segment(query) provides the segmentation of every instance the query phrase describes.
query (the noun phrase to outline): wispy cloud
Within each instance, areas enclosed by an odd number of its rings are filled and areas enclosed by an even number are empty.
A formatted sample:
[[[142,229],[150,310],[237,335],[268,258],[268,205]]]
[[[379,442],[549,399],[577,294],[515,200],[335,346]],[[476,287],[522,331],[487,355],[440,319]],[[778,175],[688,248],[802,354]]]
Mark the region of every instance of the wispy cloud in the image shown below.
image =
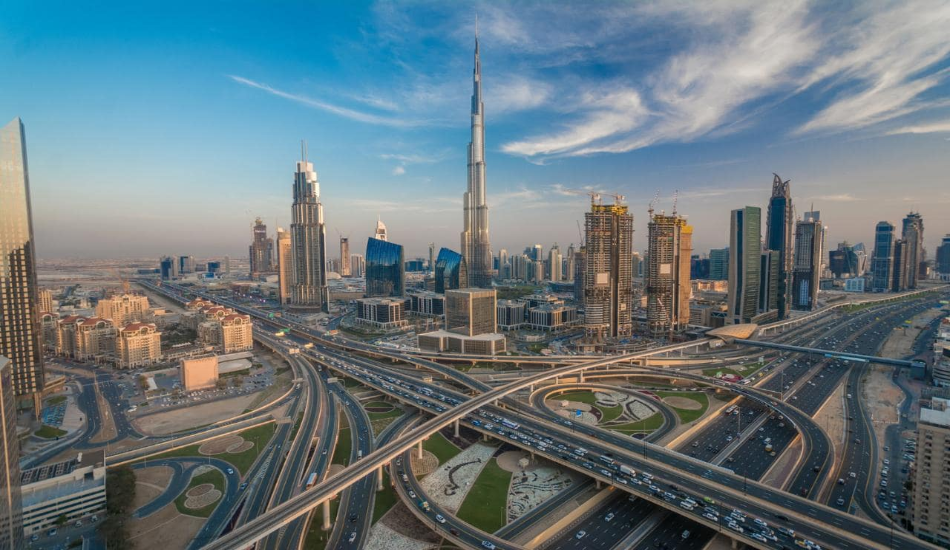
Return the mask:
[[[380,158],[384,160],[394,160],[406,164],[424,164],[435,163],[441,161],[443,157],[441,156],[431,156],[416,154],[385,153],[380,155]]]
[[[843,193],[841,194],[827,195],[823,195],[814,197],[814,201],[833,202],[857,202],[865,199],[860,198],[848,193]]]
[[[353,120],[369,124],[399,127],[408,127],[421,125],[425,122],[376,115],[336,105],[317,99],[276,89],[270,85],[235,75],[227,75],[231,79],[240,84],[263,91],[275,96],[295,102],[308,107],[335,114]]]
[[[392,171],[392,175],[397,176],[404,175],[406,172],[405,167],[401,165],[394,167]]]
[[[904,126],[887,131],[885,135],[916,134],[943,133],[950,132],[950,120],[943,120],[930,123]]]

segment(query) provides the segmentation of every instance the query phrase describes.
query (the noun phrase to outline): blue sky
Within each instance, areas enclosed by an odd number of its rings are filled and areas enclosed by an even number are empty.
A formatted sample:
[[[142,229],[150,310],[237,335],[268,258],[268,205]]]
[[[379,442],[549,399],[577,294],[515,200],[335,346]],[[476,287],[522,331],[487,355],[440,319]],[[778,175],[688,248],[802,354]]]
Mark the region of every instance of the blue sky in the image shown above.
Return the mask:
[[[465,182],[475,13],[479,18],[487,131],[487,171],[493,249],[573,243],[588,200],[564,189],[594,189],[625,194],[636,219],[636,247],[645,247],[647,204],[658,191],[660,208],[671,209],[674,190],[679,190],[678,208],[695,226],[694,248],[701,252],[726,244],[729,210],[747,205],[766,206],[773,171],[790,180],[798,212],[821,210],[830,247],[844,239],[869,242],[878,219],[897,223],[911,209],[922,212],[928,249],[950,230],[950,39],[950,3],[943,1],[834,3],[731,1],[579,4],[543,2],[282,2],[98,3],[95,8],[69,3],[6,2],[0,10],[0,120],[21,116],[27,129],[37,249],[42,257],[147,257],[161,254],[246,255],[253,218],[261,215],[271,227],[289,224],[292,174],[304,138],[320,179],[330,239],[348,234],[359,253],[379,214],[410,256],[424,253],[428,242],[457,249]]]

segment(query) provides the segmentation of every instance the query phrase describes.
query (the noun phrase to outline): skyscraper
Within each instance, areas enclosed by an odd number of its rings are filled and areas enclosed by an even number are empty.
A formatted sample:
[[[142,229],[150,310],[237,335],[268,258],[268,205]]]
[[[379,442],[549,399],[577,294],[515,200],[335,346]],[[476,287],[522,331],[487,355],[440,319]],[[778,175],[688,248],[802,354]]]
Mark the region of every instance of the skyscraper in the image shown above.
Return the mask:
[[[388,241],[388,235],[386,225],[382,222],[379,216],[377,222],[374,232],[374,238],[378,240],[384,241]]]
[[[494,333],[497,325],[496,293],[494,289],[488,290],[473,288],[462,288],[464,289],[447,290],[445,296],[445,331],[471,336]]]
[[[909,265],[910,245],[905,239],[899,239],[894,242],[891,281],[891,291],[896,292],[907,290],[907,282],[909,277],[910,263]]]
[[[895,238],[894,233],[895,227],[886,221],[882,221],[877,224],[875,232],[875,241],[874,254],[872,264],[872,274],[873,276],[872,287],[873,292],[886,292],[890,290],[892,285],[894,254],[894,248]]]
[[[584,295],[586,308],[585,319],[587,336],[590,341],[599,342],[605,337],[615,338],[632,334],[633,286],[632,261],[633,217],[628,211],[628,206],[619,204],[604,205],[592,201],[591,211],[585,214],[585,227],[586,233],[585,254]]]
[[[924,232],[924,226],[922,218],[919,213],[911,212],[903,219],[902,234],[902,238],[907,244],[907,258],[906,281],[905,287],[908,289],[917,289],[921,268],[920,264],[924,261],[924,250],[923,246]]]
[[[449,290],[464,288],[468,288],[468,272],[466,263],[462,255],[449,249],[442,247],[436,260],[435,279],[435,292],[440,293],[444,293]]]
[[[574,282],[575,260],[576,262],[575,253],[575,248],[572,242],[568,247],[565,258],[564,280],[567,282]]]
[[[351,277],[351,271],[349,259],[350,256],[348,238],[346,237],[340,237],[340,261],[339,268],[341,277]]]
[[[950,275],[950,233],[949,235],[944,236],[940,245],[938,246],[936,256],[936,272],[942,275]]]
[[[403,296],[405,292],[405,268],[403,247],[397,244],[369,237],[366,250],[366,297],[394,297]]]
[[[281,304],[289,304],[291,297],[291,291],[293,283],[293,277],[292,238],[290,232],[278,227],[277,230],[277,261],[279,300]]]
[[[161,258],[160,263],[160,275],[162,280],[171,280],[177,277],[178,274],[177,263],[174,258],[166,256]]]
[[[490,287],[492,278],[492,261],[490,249],[488,211],[486,188],[484,128],[484,107],[482,99],[479,47],[478,39],[476,34],[474,59],[473,90],[471,105],[471,140],[468,147],[468,165],[467,188],[463,198],[464,217],[461,238],[461,250],[469,271],[468,281],[474,287]]]
[[[806,218],[798,221],[796,225],[794,266],[793,277],[792,307],[797,310],[812,310],[817,308],[817,296],[819,288],[821,263],[823,252],[822,248],[824,231],[819,218],[814,216],[815,212],[806,213]]]
[[[668,216],[662,213],[655,215],[651,207],[648,228],[648,264],[645,272],[647,300],[647,328],[655,337],[685,330],[689,322],[690,270],[692,227],[687,224],[685,219],[674,212]]]
[[[326,231],[323,214],[318,178],[312,164],[307,160],[306,145],[302,144],[302,160],[297,162],[293,192],[291,236],[293,263],[293,285],[291,291],[291,302],[293,306],[305,309],[316,309],[327,312],[329,305],[329,295],[326,276]]]
[[[711,249],[709,253],[709,259],[710,263],[709,276],[709,280],[727,280],[729,276],[729,248]]]
[[[773,174],[772,195],[769,201],[765,248],[779,252],[779,258],[777,307],[779,320],[787,317],[791,303],[791,292],[793,259],[792,255],[793,207],[790,191],[790,180],[783,181],[777,174]]]
[[[727,319],[731,324],[750,323],[756,317],[759,307],[760,280],[762,255],[761,232],[761,208],[746,205],[745,208],[733,210],[731,214],[730,234],[727,315]]]
[[[550,281],[557,282],[562,279],[562,256],[556,242],[549,251],[550,277]]]
[[[273,241],[267,237],[267,229],[261,218],[256,218],[253,228],[253,240],[249,247],[250,269],[250,275],[253,280],[265,274],[273,271]]]
[[[0,356],[0,462],[0,514],[0,550],[17,550],[24,547],[23,540],[19,460],[19,449],[17,433],[16,408],[13,384],[12,364],[6,357]]]
[[[364,277],[365,273],[365,261],[363,255],[357,254],[352,254],[350,258],[351,273],[353,277]]]
[[[16,118],[0,130],[0,306],[0,355],[8,358],[12,363],[14,393],[18,396],[31,396],[34,400],[34,406],[38,413],[45,380],[37,300],[37,285],[27,158],[24,126],[20,119]]]
[[[428,268],[430,276],[434,278],[435,276],[436,265],[435,244],[433,243],[429,243],[429,259]]]

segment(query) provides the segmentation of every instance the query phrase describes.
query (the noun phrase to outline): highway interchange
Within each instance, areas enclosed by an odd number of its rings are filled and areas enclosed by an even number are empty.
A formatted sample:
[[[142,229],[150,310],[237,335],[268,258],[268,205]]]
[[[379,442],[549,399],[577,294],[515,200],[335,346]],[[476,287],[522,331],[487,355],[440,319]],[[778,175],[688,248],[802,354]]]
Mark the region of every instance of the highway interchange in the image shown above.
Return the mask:
[[[563,533],[561,541],[565,546],[609,548],[630,535],[645,518],[651,518],[656,527],[642,535],[638,543],[679,548],[702,547],[714,531],[723,528],[725,513],[712,523],[700,513],[692,514],[677,506],[682,502],[680,494],[668,499],[632,484],[633,477],[621,475],[616,467],[593,468],[593,460],[580,460],[557,449],[558,443],[567,449],[588,448],[590,455],[612,456],[642,471],[654,465],[651,461],[657,452],[665,463],[665,482],[690,487],[687,471],[700,476],[705,495],[686,495],[695,499],[717,494],[722,505],[737,498],[734,493],[720,491],[719,486],[749,493],[736,501],[748,514],[756,513],[774,523],[772,508],[759,503],[775,497],[769,489],[753,483],[768,470],[775,458],[761,450],[765,439],[769,439],[778,455],[798,436],[795,427],[813,429],[815,424],[805,417],[815,414],[843,379],[855,377],[858,369],[838,360],[809,358],[796,354],[769,353],[768,375],[759,381],[756,387],[783,393],[787,403],[799,412],[780,414],[774,410],[778,403],[767,393],[759,394],[750,387],[738,389],[738,415],[721,415],[711,422],[722,424],[716,429],[706,429],[677,447],[684,456],[653,445],[639,443],[594,427],[578,426],[576,431],[566,432],[549,411],[533,411],[511,397],[503,398],[504,409],[490,405],[476,408],[480,413],[501,415],[519,425],[519,429],[491,435],[513,444],[545,454],[553,461],[587,473],[593,477],[639,497],[632,501],[626,498],[613,498],[569,533]],[[325,364],[420,410],[439,415],[472,399],[469,394],[499,391],[486,384],[459,375],[457,370],[420,358],[404,357],[452,378],[450,383],[432,384],[404,374],[391,366],[335,349],[337,342],[304,332],[303,338],[318,345],[305,352],[309,364]],[[873,353],[881,338],[872,328],[886,326],[892,321],[900,322],[914,314],[914,308],[925,309],[932,300],[909,300],[840,316],[827,316],[838,320],[832,324],[827,320],[777,336],[784,341],[804,343],[817,348]],[[333,534],[334,547],[359,547],[369,529],[376,473],[364,476],[344,492]],[[308,461],[304,453],[293,451],[304,448],[300,433],[310,434],[319,442],[325,439],[316,435],[326,428],[323,414],[316,414],[311,426],[302,426],[293,442],[288,441],[289,434],[273,440],[292,449],[287,460],[274,460],[284,464],[266,507],[272,509],[301,495],[307,474],[314,472],[318,461]],[[337,388],[336,399],[341,402],[355,438],[353,454],[361,450],[366,461],[374,448],[385,447],[386,440],[374,446],[370,431],[364,431],[360,417],[366,414],[352,399],[339,385],[329,384]],[[816,464],[818,471],[803,462],[789,488],[816,498],[829,477],[843,470],[844,464],[830,472],[833,464]],[[473,533],[449,515],[441,514],[446,523],[432,521],[434,529],[443,526],[448,538],[466,546],[480,546],[476,539],[456,540],[451,531],[487,540],[483,533]],[[790,546],[795,541],[770,527],[759,530],[748,528],[743,540],[760,547],[775,547],[769,537],[773,536]],[[845,461],[862,479],[873,478],[873,461],[861,465],[860,453],[846,453],[853,445],[846,448]],[[819,528],[814,536],[842,548],[861,547],[847,534],[838,535]],[[849,527],[845,518],[838,516],[826,521],[860,536],[872,537],[873,529],[858,521]],[[785,522],[794,522],[796,512],[808,516],[821,513],[818,508],[797,503],[797,495],[784,500],[793,511]],[[395,386],[392,382],[378,382],[388,376],[415,387],[412,391],[387,391],[384,385]],[[807,456],[822,456],[829,462],[830,450],[820,448],[822,438],[815,437]],[[925,546],[898,533],[893,547],[909,548]],[[309,389],[299,395],[317,395],[321,392],[316,376],[305,376]],[[291,536],[298,543],[303,527],[284,528],[279,537]],[[485,427],[472,424],[477,415],[466,415],[462,422],[470,428],[486,432]],[[456,403],[426,399],[427,393],[421,390],[440,393]],[[253,511],[243,515],[250,521],[266,506],[252,503]],[[710,467],[701,467],[701,460],[720,464],[736,474]],[[833,488],[823,500],[834,504],[841,489]],[[353,516],[364,519],[360,526],[341,528]],[[533,437],[530,430],[547,435],[553,444],[543,444],[544,438]],[[701,376],[682,372],[678,376],[691,377],[708,384]],[[677,513],[657,513],[656,503]],[[649,449],[647,458],[640,456],[641,449]],[[738,433],[739,417],[742,423],[742,435]],[[355,545],[347,546],[353,533]],[[864,508],[859,498],[854,496],[858,506]],[[320,513],[314,513],[313,520],[318,522]],[[689,531],[689,536],[683,540],[683,531]],[[766,537],[764,542],[751,535]],[[603,520],[610,514],[614,514],[610,521]],[[578,539],[580,530],[586,534]]]

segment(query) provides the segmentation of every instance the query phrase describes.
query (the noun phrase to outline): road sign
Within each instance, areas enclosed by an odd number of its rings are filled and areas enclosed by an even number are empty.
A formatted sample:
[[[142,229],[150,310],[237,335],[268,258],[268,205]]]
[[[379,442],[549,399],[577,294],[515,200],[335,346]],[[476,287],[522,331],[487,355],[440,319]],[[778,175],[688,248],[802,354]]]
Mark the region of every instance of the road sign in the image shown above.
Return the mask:
[[[575,417],[581,417],[582,415],[582,411],[580,409],[576,409]]]

